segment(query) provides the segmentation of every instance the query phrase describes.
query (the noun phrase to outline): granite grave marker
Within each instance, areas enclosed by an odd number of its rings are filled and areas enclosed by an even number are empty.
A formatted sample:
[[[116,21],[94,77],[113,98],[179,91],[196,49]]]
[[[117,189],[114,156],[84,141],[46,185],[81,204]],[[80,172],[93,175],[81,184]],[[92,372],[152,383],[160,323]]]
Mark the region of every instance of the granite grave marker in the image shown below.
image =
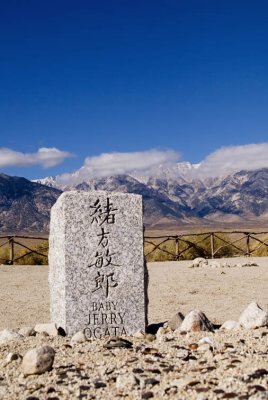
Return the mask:
[[[98,338],[108,335],[130,335],[140,330],[145,331],[147,320],[147,271],[143,251],[143,244],[142,197],[134,194],[110,193],[102,191],[88,192],[76,192],[72,191],[63,193],[52,208],[51,215],[49,246],[49,275],[51,319],[56,325],[70,335],[82,330],[88,338]]]

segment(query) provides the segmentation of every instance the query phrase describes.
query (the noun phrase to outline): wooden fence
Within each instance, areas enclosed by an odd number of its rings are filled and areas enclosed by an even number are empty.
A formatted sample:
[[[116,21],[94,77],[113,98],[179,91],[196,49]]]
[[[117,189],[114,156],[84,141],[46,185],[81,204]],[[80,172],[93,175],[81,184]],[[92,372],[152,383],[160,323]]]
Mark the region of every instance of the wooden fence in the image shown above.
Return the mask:
[[[194,233],[164,236],[145,236],[145,255],[148,261],[161,260],[172,260],[176,261],[184,259],[190,259],[200,256],[206,258],[219,258],[223,256],[241,256],[268,255],[268,237],[268,232],[231,231],[227,232],[219,231]],[[20,236],[0,236],[0,263],[5,264],[12,265],[19,262],[24,258],[30,255],[35,254],[45,258],[47,257],[48,241],[48,237]],[[36,248],[32,248],[35,242],[44,244]],[[5,252],[5,256],[2,255],[1,249],[5,248],[9,250]],[[24,249],[23,255],[17,250]],[[265,248],[267,251],[260,251]],[[27,245],[28,241],[31,244]]]
[[[268,232],[230,231],[214,231],[212,232],[193,233],[174,235],[153,237],[145,237],[145,255],[148,260],[153,261],[165,259],[177,261],[184,259],[189,259],[197,257],[212,258],[219,258],[225,256],[243,256],[268,255],[268,236]],[[267,251],[261,251],[266,248]]]
[[[13,235],[15,236],[0,236],[0,250],[5,248],[9,250],[2,256],[0,252],[0,263],[10,265],[12,265],[26,257],[35,254],[45,258],[47,254],[42,253],[48,250],[48,238],[46,237],[22,236],[18,235],[19,236]],[[33,247],[33,243],[37,242],[39,244],[43,242],[46,244],[45,245],[34,249],[29,247],[29,246]],[[26,250],[23,254],[17,250],[20,248]],[[30,241],[30,245],[25,244]]]

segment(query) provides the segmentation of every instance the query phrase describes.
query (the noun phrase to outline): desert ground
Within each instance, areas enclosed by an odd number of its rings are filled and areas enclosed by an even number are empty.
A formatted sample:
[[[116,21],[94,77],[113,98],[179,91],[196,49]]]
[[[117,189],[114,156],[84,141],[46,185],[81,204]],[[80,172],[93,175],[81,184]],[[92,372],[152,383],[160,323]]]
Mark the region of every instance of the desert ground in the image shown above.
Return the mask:
[[[150,399],[210,400],[231,398],[260,400],[268,398],[268,327],[255,329],[221,330],[217,329],[213,332],[183,332],[162,328],[155,334],[141,334],[127,338],[132,344],[132,348],[106,348],[107,338],[95,339],[73,344],[68,337],[54,336],[39,333],[34,336],[19,337],[9,342],[0,344],[0,399],[11,400],[15,398],[20,400],[119,399],[131,400]],[[167,321],[176,312],[188,313],[191,308],[201,309],[213,323],[220,324],[229,319],[237,319],[246,306],[253,301],[257,301],[264,310],[268,311],[268,258],[235,259],[219,260],[231,265],[255,262],[258,266],[213,268],[209,267],[189,268],[190,261],[180,262],[161,262],[149,264],[149,324]],[[6,328],[34,327],[36,323],[49,322],[49,307],[48,266],[0,266],[0,330]],[[55,351],[55,357],[52,369],[40,375],[24,375],[21,359],[28,351],[44,345],[52,347]]]
[[[248,261],[257,263],[259,267],[209,268],[188,268],[192,261],[166,262],[156,262],[148,264],[149,280],[149,311],[148,315],[150,324],[166,321],[178,310],[184,314],[195,308],[202,310],[213,322],[219,324],[229,319],[237,319],[241,312],[250,302],[255,301],[263,308],[268,310],[268,257],[252,257],[245,258],[219,259],[220,264],[227,263],[231,265],[242,264]],[[50,320],[49,309],[48,266],[0,266],[0,330],[6,327],[15,328],[26,326],[31,326],[39,322],[46,322]]]

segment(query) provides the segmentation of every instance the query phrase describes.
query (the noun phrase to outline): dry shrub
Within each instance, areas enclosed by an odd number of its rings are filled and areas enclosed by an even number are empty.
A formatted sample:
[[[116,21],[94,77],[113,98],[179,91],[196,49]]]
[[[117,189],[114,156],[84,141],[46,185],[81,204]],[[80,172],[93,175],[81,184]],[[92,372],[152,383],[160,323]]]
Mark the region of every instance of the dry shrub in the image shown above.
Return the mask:
[[[197,257],[211,258],[211,237],[207,234],[201,234],[197,236],[191,235],[183,236],[179,242],[179,252],[182,252],[180,256],[180,260],[191,260]],[[174,239],[166,242],[162,244],[154,251],[146,257],[147,262],[158,261],[169,261],[176,260],[176,245]],[[221,246],[224,246],[216,254],[216,258],[225,257],[232,257],[235,253],[235,249],[228,244],[226,247],[224,241],[230,241],[228,234],[222,233],[216,235],[219,237],[214,237],[214,251]],[[145,254],[147,254],[153,249],[153,245],[145,243]],[[158,239],[150,240],[155,245],[159,244],[162,241]]]

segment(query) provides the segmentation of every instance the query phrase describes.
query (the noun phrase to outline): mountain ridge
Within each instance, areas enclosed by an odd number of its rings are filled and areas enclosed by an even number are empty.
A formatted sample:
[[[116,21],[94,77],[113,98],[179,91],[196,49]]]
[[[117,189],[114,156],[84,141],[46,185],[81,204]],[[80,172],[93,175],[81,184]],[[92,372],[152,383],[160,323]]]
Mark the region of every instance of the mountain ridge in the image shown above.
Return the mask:
[[[110,192],[116,191],[126,193],[134,193],[142,195],[144,200],[144,221],[147,229],[161,229],[167,227],[181,228],[206,226],[210,228],[214,226],[236,226],[243,224],[265,224],[268,220],[268,168],[263,168],[258,170],[250,171],[243,170],[224,177],[210,178],[209,180],[191,179],[181,176],[177,179],[165,177],[148,177],[147,184],[130,175],[118,175],[107,177],[89,179],[73,185],[59,184],[56,177],[50,177],[32,182],[24,178],[10,177],[0,173],[0,232],[12,231],[37,232],[48,232],[49,226],[49,210],[63,190],[104,190]]]

